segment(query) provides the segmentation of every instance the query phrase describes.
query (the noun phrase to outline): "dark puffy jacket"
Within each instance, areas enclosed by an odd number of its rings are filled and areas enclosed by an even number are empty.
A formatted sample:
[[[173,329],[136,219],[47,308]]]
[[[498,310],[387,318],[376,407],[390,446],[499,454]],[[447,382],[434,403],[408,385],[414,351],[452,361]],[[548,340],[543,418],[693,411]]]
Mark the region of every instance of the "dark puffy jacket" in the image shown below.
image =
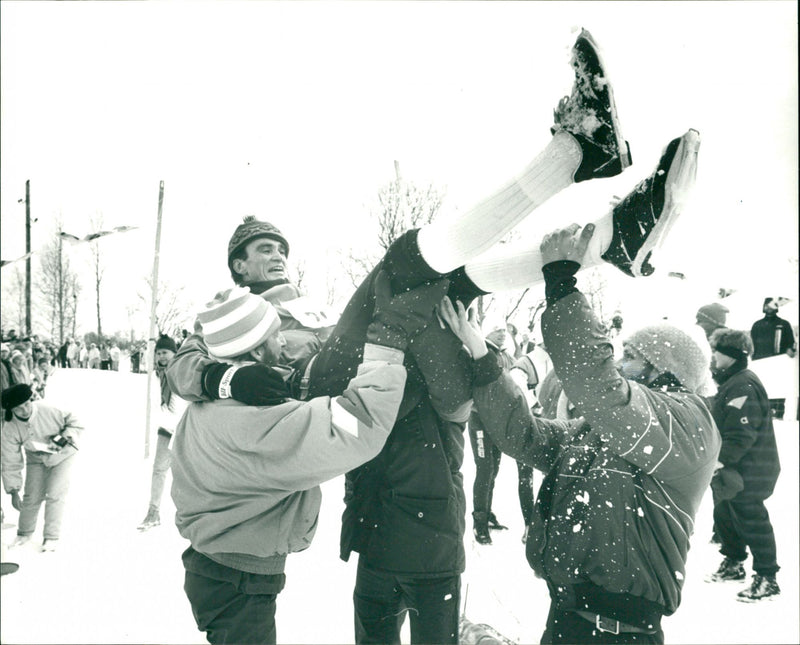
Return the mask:
[[[739,494],[765,499],[772,494],[780,471],[780,464],[771,415],[768,396],[758,376],[748,369],[742,369],[732,374],[721,383],[714,401],[713,415],[722,437],[722,445],[718,459],[724,466],[736,469],[744,480],[744,490]]]
[[[418,577],[438,577],[463,573],[465,566],[464,536],[466,505],[461,469],[464,453],[464,423],[443,421],[434,411],[419,372],[406,360],[409,376],[404,403],[408,404],[410,391],[416,392],[416,405],[396,423],[383,450],[374,460],[347,474],[339,556],[346,561],[353,551],[360,553],[360,561],[368,566],[385,571]]]
[[[537,500],[537,514],[526,546],[529,561],[536,572],[547,580],[557,605],[565,609],[581,608],[637,625],[673,613],[679,605],[694,517],[710,482],[720,445],[720,436],[701,397],[684,390],[663,391],[624,381],[614,366],[612,348],[582,294],[575,292],[549,305],[542,322],[545,341],[568,398],[588,423],[534,419],[511,380],[492,364],[492,354],[476,362],[475,402],[494,441],[509,455],[547,472]]]

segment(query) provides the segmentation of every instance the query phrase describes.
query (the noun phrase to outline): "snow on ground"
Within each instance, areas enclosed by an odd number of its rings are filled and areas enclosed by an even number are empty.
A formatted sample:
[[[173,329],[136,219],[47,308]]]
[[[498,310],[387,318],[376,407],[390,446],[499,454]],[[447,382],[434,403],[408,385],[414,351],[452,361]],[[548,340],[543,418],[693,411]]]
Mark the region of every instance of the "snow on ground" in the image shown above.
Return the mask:
[[[142,534],[135,529],[146,513],[155,434],[152,429],[150,458],[144,459],[145,374],[60,369],[50,378],[47,399],[77,412],[87,427],[73,473],[69,503],[58,552],[40,553],[42,520],[31,544],[8,550],[7,558],[20,563],[19,572],[2,577],[0,643],[205,643],[204,635],[197,631],[182,589],[183,573],[180,556],[186,545],[171,522],[174,509],[169,496],[169,478],[162,506],[162,526]],[[712,521],[710,496],[706,497],[699,514],[689,562],[683,602],[676,615],[663,621],[667,643],[800,643],[798,615],[798,421],[775,422],[784,470],[775,494],[768,502],[777,536],[782,594],[775,600],[752,605],[736,602],[735,594],[745,583],[711,585],[703,578],[717,567],[721,557],[709,542]],[[493,533],[493,546],[476,545],[469,530],[465,538],[468,562],[462,588],[468,619],[488,623],[518,643],[538,643],[548,605],[546,587],[528,568],[520,538],[523,528],[516,493],[516,468],[511,458],[503,457],[495,491],[494,511],[510,530]],[[315,540],[309,550],[289,557],[286,588],[278,598],[278,638],[281,643],[352,643],[352,592],[356,562],[343,563],[338,557],[338,535],[343,483],[340,477],[325,485],[323,507]],[[5,494],[2,500],[7,522],[1,534],[6,545],[14,539],[17,515]],[[468,500],[475,473],[469,448],[464,469]]]

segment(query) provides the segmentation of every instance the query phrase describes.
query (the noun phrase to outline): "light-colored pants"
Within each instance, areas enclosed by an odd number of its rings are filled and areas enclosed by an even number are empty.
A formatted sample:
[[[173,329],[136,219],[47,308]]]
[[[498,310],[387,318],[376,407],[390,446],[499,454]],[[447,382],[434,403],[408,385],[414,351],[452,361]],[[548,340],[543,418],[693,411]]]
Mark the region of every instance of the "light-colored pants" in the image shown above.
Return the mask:
[[[154,458],[151,486],[150,507],[159,510],[163,493],[167,471],[169,470],[171,462],[171,451],[169,447],[170,438],[160,433],[157,436],[156,450]]]
[[[74,454],[55,466],[49,467],[41,463],[27,462],[23,502],[18,521],[18,536],[29,536],[33,534],[36,528],[39,513],[42,503],[45,503],[44,531],[43,536],[45,540],[59,540],[61,526],[69,487],[69,477],[74,459]]]

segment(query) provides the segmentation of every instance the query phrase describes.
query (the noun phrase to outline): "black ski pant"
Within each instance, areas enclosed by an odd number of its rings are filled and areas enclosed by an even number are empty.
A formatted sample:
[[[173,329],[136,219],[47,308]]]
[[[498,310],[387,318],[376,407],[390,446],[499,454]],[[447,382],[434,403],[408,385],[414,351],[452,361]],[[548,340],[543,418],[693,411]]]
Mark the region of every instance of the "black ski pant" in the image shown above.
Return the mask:
[[[366,644],[386,644],[397,645],[401,643],[400,632],[407,613],[410,621],[410,639],[412,644],[458,644],[460,597],[460,575],[454,575],[436,578],[417,578],[408,575],[394,574],[368,567],[359,562],[353,599],[355,610],[355,643],[359,645]]]
[[[753,558],[753,571],[761,575],[774,575],[779,569],[776,552],[776,542],[768,511],[762,498],[748,493],[746,489],[730,500],[721,500],[716,502],[714,508],[714,525],[721,544],[720,552],[723,556],[739,561],[746,560],[748,547]]]
[[[477,413],[473,412],[470,416],[468,427],[474,462],[476,469],[475,479],[473,485],[473,511],[477,513],[492,513],[493,492],[502,454],[500,450],[491,439]],[[518,494],[521,512],[525,526],[530,524],[534,516],[533,473],[533,467],[517,460],[518,482]]]
[[[275,614],[277,595],[285,585],[285,574],[261,575],[237,570],[220,564],[189,547],[182,555],[185,571],[184,589],[191,606],[198,629],[205,632],[208,642],[214,644],[252,644],[275,645],[277,641]]]

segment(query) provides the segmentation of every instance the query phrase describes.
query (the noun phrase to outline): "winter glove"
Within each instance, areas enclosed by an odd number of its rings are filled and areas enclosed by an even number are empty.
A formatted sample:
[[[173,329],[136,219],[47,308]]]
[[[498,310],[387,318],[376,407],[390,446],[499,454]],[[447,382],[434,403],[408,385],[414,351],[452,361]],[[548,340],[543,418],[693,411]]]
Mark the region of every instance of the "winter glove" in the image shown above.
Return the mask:
[[[720,500],[729,500],[735,497],[744,487],[744,483],[742,477],[739,472],[732,468],[724,467],[715,472],[711,481],[711,486],[715,499]]]
[[[224,363],[214,363],[204,369],[202,381],[204,393],[212,399],[220,399],[231,398],[248,405],[261,406],[276,405],[282,403],[291,397],[282,375],[277,371],[265,365],[255,363],[243,366],[234,366]]]
[[[443,279],[424,284],[414,289],[392,296],[389,276],[381,270],[375,278],[375,306],[372,321],[367,328],[366,341],[373,344],[405,350],[409,339],[415,335],[432,319],[434,310],[449,289],[449,280]]]
[[[10,491],[12,507],[17,511],[21,511],[22,507],[22,501],[19,494],[19,491],[15,490]]]

